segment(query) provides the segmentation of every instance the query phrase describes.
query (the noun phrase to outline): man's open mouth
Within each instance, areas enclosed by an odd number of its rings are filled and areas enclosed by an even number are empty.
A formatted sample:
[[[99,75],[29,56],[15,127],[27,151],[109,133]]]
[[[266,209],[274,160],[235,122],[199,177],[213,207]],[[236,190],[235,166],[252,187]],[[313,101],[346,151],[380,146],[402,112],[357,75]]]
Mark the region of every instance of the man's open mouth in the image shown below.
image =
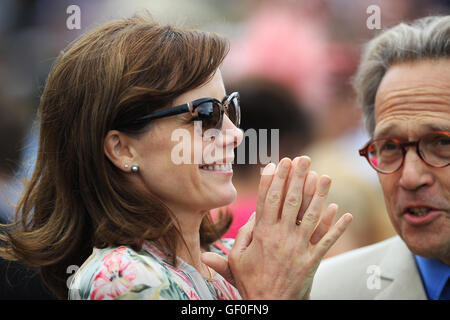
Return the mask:
[[[421,216],[427,215],[429,212],[433,210],[433,208],[429,207],[410,207],[412,208],[407,208],[406,212],[412,215],[420,217]]]

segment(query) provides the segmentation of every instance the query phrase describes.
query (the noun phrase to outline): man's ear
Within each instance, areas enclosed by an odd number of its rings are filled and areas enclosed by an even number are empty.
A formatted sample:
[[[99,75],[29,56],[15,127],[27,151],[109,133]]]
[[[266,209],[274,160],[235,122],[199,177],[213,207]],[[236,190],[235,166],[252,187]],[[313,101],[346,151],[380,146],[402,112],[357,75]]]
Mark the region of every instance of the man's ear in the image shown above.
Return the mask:
[[[110,130],[106,135],[104,142],[104,150],[105,154],[114,165],[120,169],[126,172],[130,171],[129,167],[125,167],[133,163],[134,159],[134,150],[131,144],[131,138],[127,136],[123,133],[119,131],[115,130]]]

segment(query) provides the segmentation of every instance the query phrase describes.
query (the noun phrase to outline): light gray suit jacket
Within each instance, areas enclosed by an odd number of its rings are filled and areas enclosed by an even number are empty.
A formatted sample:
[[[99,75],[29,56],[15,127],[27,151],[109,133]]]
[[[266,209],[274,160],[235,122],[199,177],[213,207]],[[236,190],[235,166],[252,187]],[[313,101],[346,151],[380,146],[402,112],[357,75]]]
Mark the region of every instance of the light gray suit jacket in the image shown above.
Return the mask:
[[[423,284],[412,253],[400,237],[395,237],[324,260],[317,270],[309,299],[349,299],[362,300],[383,299],[387,300],[402,299],[407,300],[411,299],[418,300],[427,299]]]

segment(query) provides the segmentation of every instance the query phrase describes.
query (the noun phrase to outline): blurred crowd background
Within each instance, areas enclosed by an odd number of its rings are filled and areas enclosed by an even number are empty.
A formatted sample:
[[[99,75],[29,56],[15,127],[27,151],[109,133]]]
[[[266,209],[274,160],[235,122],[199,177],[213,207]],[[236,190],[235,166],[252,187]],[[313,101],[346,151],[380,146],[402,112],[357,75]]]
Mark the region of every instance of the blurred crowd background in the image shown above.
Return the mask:
[[[279,158],[308,154],[312,160],[312,168],[320,174],[328,174],[333,180],[329,201],[339,203],[339,216],[350,211],[355,219],[347,233],[327,255],[330,256],[385,239],[394,234],[385,212],[383,199],[376,175],[363,158],[359,157],[358,150],[368,140],[351,85],[351,80],[358,64],[363,44],[384,29],[404,21],[408,21],[427,15],[448,15],[450,11],[450,0],[196,0],[57,0],[0,0],[0,217],[3,222],[12,220],[13,206],[21,192],[21,183],[31,172],[37,149],[38,125],[35,117],[40,95],[52,63],[61,50],[83,33],[114,18],[125,17],[146,9],[160,22],[193,27],[222,34],[230,38],[231,50],[222,69],[227,90],[241,92],[242,118],[242,129],[279,129]],[[240,226],[254,210],[260,170],[264,163],[259,159],[257,164],[235,165],[234,183],[238,191],[238,198],[230,207],[236,217],[228,236],[233,237]],[[71,4],[80,7],[80,29],[68,29],[67,20],[72,16],[66,10]],[[375,12],[368,9],[372,4],[380,9],[380,28],[371,28],[368,21]]]

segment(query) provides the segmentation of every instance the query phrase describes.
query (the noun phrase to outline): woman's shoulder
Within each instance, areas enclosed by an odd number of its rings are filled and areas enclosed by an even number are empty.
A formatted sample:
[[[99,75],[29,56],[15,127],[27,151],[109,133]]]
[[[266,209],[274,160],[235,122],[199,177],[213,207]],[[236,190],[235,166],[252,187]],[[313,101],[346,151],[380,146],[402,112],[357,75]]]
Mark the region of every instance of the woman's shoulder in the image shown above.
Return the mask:
[[[117,247],[100,249],[95,248],[91,255],[75,274],[69,285],[69,299],[95,300],[112,299],[184,299],[183,292],[175,289],[168,270],[163,259],[162,255],[158,255],[158,251],[155,248],[152,252],[142,249],[138,251],[126,246],[121,246]]]

